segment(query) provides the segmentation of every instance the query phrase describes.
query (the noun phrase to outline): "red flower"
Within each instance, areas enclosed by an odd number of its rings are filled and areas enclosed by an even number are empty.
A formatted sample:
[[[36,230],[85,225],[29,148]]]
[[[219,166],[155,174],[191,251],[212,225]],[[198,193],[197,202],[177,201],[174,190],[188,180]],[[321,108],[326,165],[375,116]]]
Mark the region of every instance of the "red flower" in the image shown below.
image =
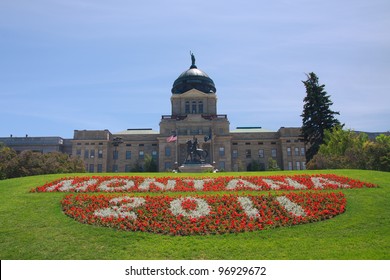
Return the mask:
[[[229,176],[196,178],[158,177],[124,176],[103,176],[81,177],[62,178],[30,190],[33,192],[124,192],[153,192],[172,191],[176,192],[203,191],[210,191],[267,190],[287,190],[320,189],[359,188],[365,187],[370,188],[377,187],[370,183],[363,182],[345,177],[329,174],[322,175],[266,176],[243,176],[235,177]]]
[[[188,199],[186,199],[182,201],[181,205],[184,210],[195,210],[197,208],[197,204],[194,200]]]
[[[111,227],[123,230],[151,232],[155,233],[177,235],[206,234],[220,234],[234,232],[251,231],[283,226],[289,226],[327,219],[344,212],[346,201],[342,193],[327,193],[301,192],[276,195],[247,196],[250,204],[245,206],[241,203],[248,201],[247,199],[239,199],[239,195],[227,195],[195,196],[190,198],[162,196],[145,197],[137,204],[131,197],[94,195],[80,194],[75,196],[71,194],[65,197],[62,202],[63,211],[69,216],[83,223],[93,224]],[[196,217],[177,215],[170,211],[170,203],[181,198],[181,207],[187,211],[195,211],[198,207],[196,200],[207,204],[211,210],[204,216]],[[285,197],[283,200],[303,208],[305,215],[298,216],[276,200],[280,197]],[[258,210],[256,216],[246,214],[246,211],[250,211],[251,207]],[[132,217],[129,213],[136,213]],[[112,203],[117,201],[119,204]]]

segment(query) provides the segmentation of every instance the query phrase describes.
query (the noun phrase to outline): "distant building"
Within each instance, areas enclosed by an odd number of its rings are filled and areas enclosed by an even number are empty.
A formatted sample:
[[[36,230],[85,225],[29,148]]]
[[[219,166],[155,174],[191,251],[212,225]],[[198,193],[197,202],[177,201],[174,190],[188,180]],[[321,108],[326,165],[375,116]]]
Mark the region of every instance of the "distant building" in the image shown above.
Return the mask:
[[[195,59],[192,55],[192,63],[189,69],[185,71],[174,81],[171,91],[171,115],[162,115],[159,126],[159,132],[151,129],[129,129],[112,134],[109,130],[75,130],[73,139],[63,139],[59,137],[30,137],[20,138],[14,137],[0,138],[1,142],[19,151],[29,149],[45,153],[55,151],[64,152],[83,159],[89,172],[131,172],[135,166],[143,166],[146,156],[151,157],[157,164],[159,171],[168,171],[176,168],[186,160],[187,152],[187,141],[196,138],[200,147],[209,152],[205,162],[213,164],[218,170],[233,171],[246,170],[255,164],[263,170],[268,170],[268,162],[270,158],[276,161],[279,167],[284,170],[296,170],[305,169],[305,147],[299,127],[283,127],[276,131],[267,130],[260,127],[238,127],[234,130],[230,130],[228,116],[217,112],[217,101],[216,88],[212,79],[195,65]]]
[[[60,152],[64,153],[71,154],[72,150],[72,144],[70,139],[65,139],[56,136],[52,137],[30,137],[27,135],[24,137],[13,137],[12,135],[9,137],[0,137],[0,143],[1,143],[12,148],[17,152],[21,152],[26,150],[30,150],[36,152],[46,153],[55,152]]]

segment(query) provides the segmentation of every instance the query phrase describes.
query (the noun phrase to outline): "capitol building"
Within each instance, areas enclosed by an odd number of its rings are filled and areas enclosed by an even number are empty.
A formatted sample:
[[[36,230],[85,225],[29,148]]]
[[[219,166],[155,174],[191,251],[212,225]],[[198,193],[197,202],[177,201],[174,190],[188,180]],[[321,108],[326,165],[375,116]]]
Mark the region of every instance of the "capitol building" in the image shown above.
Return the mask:
[[[198,68],[195,63],[195,58],[192,54],[192,62],[188,70],[184,71],[173,83],[171,91],[171,114],[160,116],[159,131],[148,129],[129,129],[119,132],[113,133],[108,130],[75,130],[73,139],[65,139],[58,137],[2,137],[0,141],[18,151],[29,150],[39,151],[43,153],[57,151],[69,154],[73,157],[79,157],[84,160],[87,172],[131,172],[135,166],[142,167],[146,158],[152,158],[160,172],[173,170],[186,161],[188,156],[187,145],[188,141],[196,139],[200,149],[207,151],[207,155],[203,160],[219,170],[230,171],[240,171],[251,170],[255,164],[260,170],[268,170],[270,159],[282,170],[296,170],[305,169],[305,145],[301,136],[301,131],[299,127],[282,127],[276,131],[267,130],[260,127],[238,127],[234,130],[230,130],[228,115],[219,113],[217,109],[217,88],[212,79],[203,71]]]

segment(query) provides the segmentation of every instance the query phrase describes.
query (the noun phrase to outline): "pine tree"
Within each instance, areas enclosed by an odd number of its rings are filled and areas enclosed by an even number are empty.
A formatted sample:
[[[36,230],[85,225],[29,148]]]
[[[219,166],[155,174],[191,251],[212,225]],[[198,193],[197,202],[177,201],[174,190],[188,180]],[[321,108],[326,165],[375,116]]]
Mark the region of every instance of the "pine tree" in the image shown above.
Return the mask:
[[[302,82],[304,83],[306,90],[306,96],[304,100],[303,114],[301,116],[303,119],[302,131],[305,143],[309,147],[306,153],[306,161],[309,162],[318,151],[321,144],[323,143],[325,130],[329,130],[341,123],[335,118],[335,115],[339,115],[339,112],[331,111],[330,106],[334,104],[330,99],[330,97],[324,89],[325,85],[319,85],[318,78],[315,73],[312,72],[307,75],[307,80]]]

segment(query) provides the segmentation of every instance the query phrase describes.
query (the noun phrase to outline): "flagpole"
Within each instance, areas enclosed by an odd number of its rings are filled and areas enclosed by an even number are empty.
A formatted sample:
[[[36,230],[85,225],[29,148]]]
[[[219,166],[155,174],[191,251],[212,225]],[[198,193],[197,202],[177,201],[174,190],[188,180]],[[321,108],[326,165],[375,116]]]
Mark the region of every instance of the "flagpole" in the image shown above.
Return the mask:
[[[175,142],[175,161],[174,165],[177,164],[178,164],[178,141],[177,128],[175,131],[171,131],[172,135],[166,139],[167,143],[170,143]]]
[[[214,163],[213,165],[214,161],[214,144],[213,146],[214,142],[213,143],[214,139],[214,135],[212,127],[210,128],[211,144],[211,148],[212,158],[210,164],[212,164],[215,169]]]
[[[175,162],[177,165],[177,169],[179,164],[178,163],[178,132],[176,128],[175,132],[176,138],[176,142],[175,140],[176,144],[175,150],[176,158],[176,162]]]

